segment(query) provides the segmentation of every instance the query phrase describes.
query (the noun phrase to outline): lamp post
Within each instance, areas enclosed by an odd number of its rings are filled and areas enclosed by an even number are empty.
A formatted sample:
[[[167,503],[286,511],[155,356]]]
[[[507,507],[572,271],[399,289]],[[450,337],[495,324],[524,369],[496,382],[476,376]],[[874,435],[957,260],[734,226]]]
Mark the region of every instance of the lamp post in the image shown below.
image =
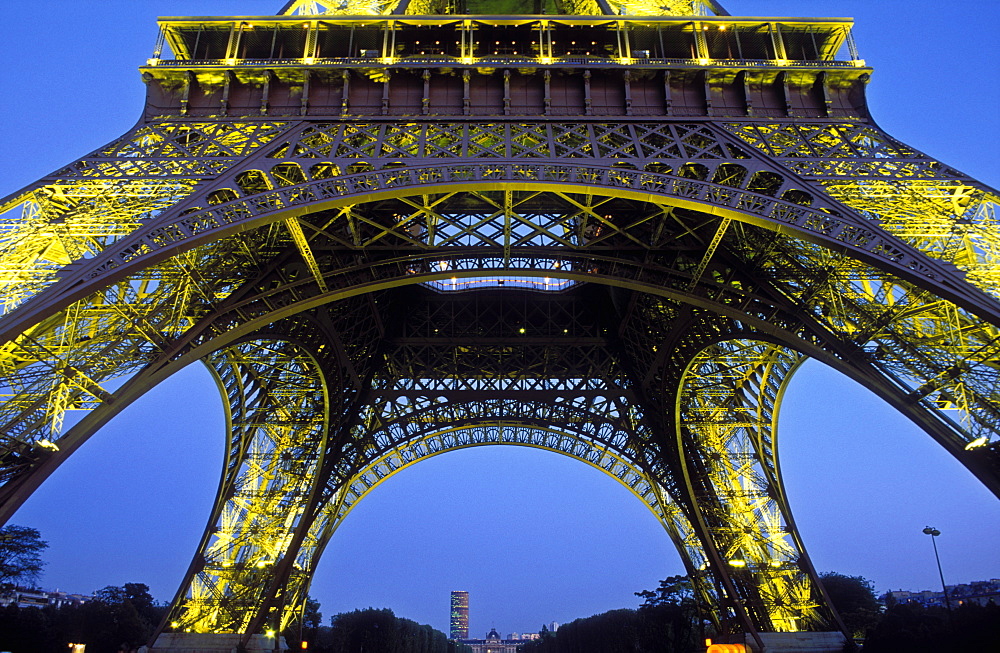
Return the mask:
[[[945,600],[948,611],[951,612],[951,605],[944,579],[939,556],[936,544],[936,537],[940,535],[940,531],[934,528],[928,526],[923,529],[923,533],[931,536],[936,560]]]

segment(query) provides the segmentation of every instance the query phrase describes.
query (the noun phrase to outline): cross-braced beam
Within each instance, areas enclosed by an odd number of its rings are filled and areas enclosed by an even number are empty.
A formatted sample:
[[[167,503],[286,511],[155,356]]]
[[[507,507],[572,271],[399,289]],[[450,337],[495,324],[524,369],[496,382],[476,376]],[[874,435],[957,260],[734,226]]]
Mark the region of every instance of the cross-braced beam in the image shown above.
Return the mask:
[[[776,413],[785,384],[801,356],[785,348],[764,342],[748,340],[728,340],[705,347],[690,362],[682,377],[678,401],[677,426],[687,485],[697,515],[696,526],[704,535],[710,559],[737,612],[752,623],[755,632],[843,629],[828,608],[815,572],[798,539],[779,472],[776,443]]]
[[[260,607],[276,564],[289,555],[293,534],[303,519],[312,494],[316,493],[329,426],[326,380],[319,364],[307,350],[288,341],[256,340],[236,344],[213,355],[208,362],[226,399],[230,433],[224,474],[209,525],[188,577],[167,618],[171,628],[179,631],[244,633]],[[288,592],[295,597],[302,593],[309,580],[300,567],[287,573]]]

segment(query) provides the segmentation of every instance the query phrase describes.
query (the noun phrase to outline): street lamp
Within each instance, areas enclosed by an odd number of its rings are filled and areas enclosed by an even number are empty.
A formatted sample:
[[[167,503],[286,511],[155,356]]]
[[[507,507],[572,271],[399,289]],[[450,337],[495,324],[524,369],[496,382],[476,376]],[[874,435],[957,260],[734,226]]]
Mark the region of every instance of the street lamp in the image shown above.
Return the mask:
[[[946,606],[950,614],[951,611],[951,605],[944,579],[939,556],[936,544],[936,537],[940,535],[940,531],[934,528],[928,526],[923,529],[923,533],[931,536],[940,578],[942,585]]]

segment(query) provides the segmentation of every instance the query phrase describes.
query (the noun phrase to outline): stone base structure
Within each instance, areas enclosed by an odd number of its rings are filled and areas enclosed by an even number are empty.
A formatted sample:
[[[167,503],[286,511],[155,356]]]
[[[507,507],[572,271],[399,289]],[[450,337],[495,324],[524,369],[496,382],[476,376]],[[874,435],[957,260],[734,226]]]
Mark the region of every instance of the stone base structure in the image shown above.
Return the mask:
[[[173,633],[162,633],[156,640],[153,646],[149,651],[159,653],[237,653],[242,635],[238,634]],[[250,653],[262,652],[283,653],[289,651],[284,637],[270,637],[263,635],[252,635],[244,650]]]
[[[758,633],[764,648],[759,648],[752,635],[746,634],[745,639],[746,650],[755,653],[840,653],[844,650],[846,639],[842,632],[794,632],[772,633]]]

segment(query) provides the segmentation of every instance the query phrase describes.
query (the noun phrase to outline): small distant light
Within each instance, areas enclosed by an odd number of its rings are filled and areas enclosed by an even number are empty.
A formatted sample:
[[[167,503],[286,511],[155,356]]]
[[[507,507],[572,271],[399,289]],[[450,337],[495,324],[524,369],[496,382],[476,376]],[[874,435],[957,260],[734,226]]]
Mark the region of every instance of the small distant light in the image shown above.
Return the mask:
[[[519,330],[520,335],[521,334],[525,334],[526,333],[526,329],[523,327],[522,326]]]
[[[772,561],[770,564],[771,567],[776,568],[780,568],[782,563],[779,561]]]
[[[981,447],[987,445],[989,441],[987,437],[981,437],[969,443],[965,446],[965,450],[969,450]]]
[[[710,61],[709,59],[705,58],[700,58],[702,59],[698,59],[699,66],[700,65],[708,65]]]
[[[59,447],[54,443],[46,439],[42,439],[37,442],[38,446],[53,451],[59,451]]]
[[[712,644],[712,639],[710,638],[706,638],[705,641],[705,646],[711,646]]]
[[[707,31],[709,30],[709,26],[705,25],[704,27],[703,25],[703,31]]]
[[[311,65],[315,63],[315,58],[313,57],[307,57],[303,58],[303,63],[306,65]]]
[[[266,561],[260,561],[255,565],[259,568],[263,568],[267,566],[267,565]]]
[[[726,31],[726,29],[727,29],[725,25],[720,25],[719,27],[719,31]]]
[[[734,567],[746,567],[747,564],[745,560],[741,559],[733,559],[729,560],[729,564]]]
[[[544,65],[548,65],[552,63],[552,58],[550,57],[539,57],[539,62]]]
[[[174,621],[170,623],[171,628],[176,628],[180,626],[179,622],[175,621]]]
[[[302,641],[301,644],[301,649],[305,650],[308,649],[308,642],[306,641]]]
[[[234,58],[230,58],[226,59],[226,65],[230,65],[231,66],[236,64],[236,59]]]
[[[271,638],[275,637],[275,633],[276,634],[274,630],[267,630],[265,634],[267,638]]]

